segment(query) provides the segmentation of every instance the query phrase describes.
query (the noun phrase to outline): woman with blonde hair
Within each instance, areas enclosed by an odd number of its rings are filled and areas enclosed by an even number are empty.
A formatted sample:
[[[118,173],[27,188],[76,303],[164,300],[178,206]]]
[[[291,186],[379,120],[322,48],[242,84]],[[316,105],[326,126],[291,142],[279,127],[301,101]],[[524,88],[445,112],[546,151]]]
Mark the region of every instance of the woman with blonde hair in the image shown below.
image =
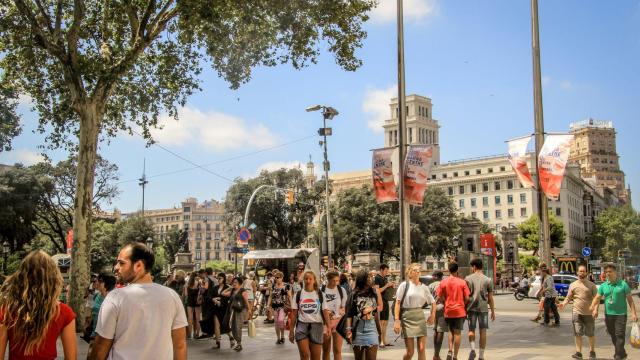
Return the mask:
[[[321,356],[323,340],[325,336],[330,336],[329,328],[325,324],[330,324],[330,316],[328,307],[324,300],[324,296],[320,290],[316,275],[313,271],[307,270],[302,274],[303,284],[303,288],[293,295],[291,303],[294,324],[290,327],[289,339],[293,344],[294,338],[297,343],[299,354],[301,360],[320,360]]]
[[[36,250],[27,255],[20,264],[16,272],[8,277],[0,288],[0,359],[4,359],[8,341],[9,344],[9,358],[24,358],[53,359],[57,357],[56,342],[59,336],[63,346],[65,359],[77,359],[77,348],[75,330],[75,320],[76,316],[68,306],[58,301],[63,285],[63,280],[59,270],[52,258],[41,250]]]

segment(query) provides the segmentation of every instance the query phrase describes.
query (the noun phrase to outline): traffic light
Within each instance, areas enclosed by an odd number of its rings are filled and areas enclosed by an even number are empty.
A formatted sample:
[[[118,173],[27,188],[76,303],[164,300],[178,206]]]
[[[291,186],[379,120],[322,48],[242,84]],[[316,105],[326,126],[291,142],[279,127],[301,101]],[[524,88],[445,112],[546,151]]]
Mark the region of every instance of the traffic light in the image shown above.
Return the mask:
[[[293,205],[295,201],[295,195],[293,190],[288,190],[287,193],[287,202],[289,205]]]
[[[322,259],[322,265],[326,268],[327,268],[329,263],[328,260],[328,256],[323,256]]]

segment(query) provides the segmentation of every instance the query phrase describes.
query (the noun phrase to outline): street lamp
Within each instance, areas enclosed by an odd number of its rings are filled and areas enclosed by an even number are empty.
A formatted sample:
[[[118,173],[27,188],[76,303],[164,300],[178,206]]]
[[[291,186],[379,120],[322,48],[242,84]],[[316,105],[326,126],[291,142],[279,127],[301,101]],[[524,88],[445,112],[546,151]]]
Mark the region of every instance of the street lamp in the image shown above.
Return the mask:
[[[153,248],[154,242],[153,238],[149,236],[146,240],[146,245],[149,249],[149,250],[153,252]]]
[[[510,263],[511,277],[511,281],[515,280],[514,279],[514,248],[513,244],[510,243],[508,246],[507,258],[509,265]]]
[[[6,274],[7,268],[7,261],[8,255],[10,251],[10,245],[7,240],[5,240],[2,245],[3,266],[3,274]]]
[[[328,159],[327,142],[327,136],[332,135],[332,129],[326,126],[326,121],[332,119],[340,113],[335,108],[321,105],[315,105],[310,107],[306,108],[307,112],[322,110],[323,120],[323,127],[318,130],[318,134],[324,138],[320,142],[320,146],[323,146],[324,156],[323,166],[325,174],[325,200],[326,204],[327,251],[329,266],[329,268],[333,268],[332,252],[334,247],[329,201],[329,177],[330,163]],[[322,244],[320,244],[321,255],[322,253]]]

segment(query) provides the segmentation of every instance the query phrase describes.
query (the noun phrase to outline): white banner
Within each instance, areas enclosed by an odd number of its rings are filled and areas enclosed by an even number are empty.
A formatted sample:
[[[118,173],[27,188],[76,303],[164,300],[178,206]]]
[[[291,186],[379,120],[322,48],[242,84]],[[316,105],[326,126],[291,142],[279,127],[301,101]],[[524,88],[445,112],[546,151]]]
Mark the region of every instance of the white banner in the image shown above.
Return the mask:
[[[521,184],[525,187],[536,187],[533,180],[527,164],[527,154],[526,154],[528,145],[531,139],[531,136],[512,140],[507,142],[508,146],[509,161]]]

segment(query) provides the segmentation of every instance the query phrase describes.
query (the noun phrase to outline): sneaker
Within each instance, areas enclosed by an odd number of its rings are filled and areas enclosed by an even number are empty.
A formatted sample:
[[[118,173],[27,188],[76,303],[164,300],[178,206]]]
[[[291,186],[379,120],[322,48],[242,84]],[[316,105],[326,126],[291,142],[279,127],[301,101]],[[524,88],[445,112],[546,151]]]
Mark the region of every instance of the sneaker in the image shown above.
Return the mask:
[[[471,360],[474,360],[476,356],[476,354],[475,350],[471,350],[469,354],[469,358],[467,359]]]
[[[236,342],[234,339],[230,339],[230,348],[233,349],[234,349],[237,343]]]
[[[581,352],[577,352],[572,355],[573,360],[574,359],[583,359],[582,353]]]
[[[595,351],[590,351],[589,358],[591,360],[596,360],[597,357]]]
[[[239,344],[238,344],[232,349],[236,351],[238,351],[236,352],[242,351],[242,346]]]
[[[451,360],[453,359],[453,355],[450,351],[447,355],[446,360]]]

